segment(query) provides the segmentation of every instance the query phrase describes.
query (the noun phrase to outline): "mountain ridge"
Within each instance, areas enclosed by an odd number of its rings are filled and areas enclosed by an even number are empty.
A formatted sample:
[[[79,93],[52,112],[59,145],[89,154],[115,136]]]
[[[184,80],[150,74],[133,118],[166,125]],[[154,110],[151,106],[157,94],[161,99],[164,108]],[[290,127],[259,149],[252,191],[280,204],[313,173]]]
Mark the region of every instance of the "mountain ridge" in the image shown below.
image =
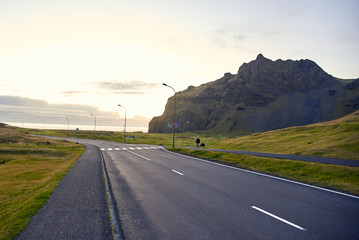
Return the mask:
[[[313,61],[307,59],[303,60],[279,60],[273,61],[259,54],[256,59],[248,63],[243,63],[239,68],[237,74],[225,73],[223,77],[214,81],[196,87],[190,86],[185,90],[175,94],[176,100],[176,120],[180,125],[180,130],[211,130],[217,132],[237,132],[245,134],[301,125],[330,120],[343,116],[359,108],[359,79],[351,80],[340,80],[327,73]],[[173,121],[174,95],[168,99],[163,115],[152,118],[149,124],[149,132],[171,132],[166,123]]]

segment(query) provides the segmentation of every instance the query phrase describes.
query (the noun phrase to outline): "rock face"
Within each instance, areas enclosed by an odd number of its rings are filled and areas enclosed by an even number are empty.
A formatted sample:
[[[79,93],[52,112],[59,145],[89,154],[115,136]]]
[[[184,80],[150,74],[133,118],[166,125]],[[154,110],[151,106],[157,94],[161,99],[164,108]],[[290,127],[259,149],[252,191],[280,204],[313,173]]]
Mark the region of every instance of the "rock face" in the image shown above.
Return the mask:
[[[176,115],[175,119],[180,125],[179,130],[186,130],[212,130],[216,132],[237,132],[243,134],[258,132],[331,120],[349,113],[359,108],[359,79],[353,80],[340,80],[326,73],[314,62],[310,60],[295,61],[291,60],[279,60],[273,61],[259,54],[256,60],[243,64],[235,75],[227,73],[220,79],[197,87],[190,86],[186,90],[176,93]],[[174,97],[169,98],[162,116],[154,117],[149,124],[149,132],[171,132],[167,123],[173,121]]]

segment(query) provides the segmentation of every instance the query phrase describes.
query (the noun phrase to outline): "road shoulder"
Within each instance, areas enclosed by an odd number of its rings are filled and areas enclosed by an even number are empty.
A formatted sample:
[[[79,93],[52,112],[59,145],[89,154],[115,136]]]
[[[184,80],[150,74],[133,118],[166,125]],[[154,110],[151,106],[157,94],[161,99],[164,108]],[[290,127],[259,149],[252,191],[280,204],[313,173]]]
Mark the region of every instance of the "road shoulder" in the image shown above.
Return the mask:
[[[92,145],[86,145],[86,149],[83,155],[78,159],[76,163],[65,176],[54,190],[51,196],[45,204],[31,220],[27,228],[19,235],[17,239],[113,239],[110,219],[106,196],[105,184],[103,177],[100,153],[97,147]]]

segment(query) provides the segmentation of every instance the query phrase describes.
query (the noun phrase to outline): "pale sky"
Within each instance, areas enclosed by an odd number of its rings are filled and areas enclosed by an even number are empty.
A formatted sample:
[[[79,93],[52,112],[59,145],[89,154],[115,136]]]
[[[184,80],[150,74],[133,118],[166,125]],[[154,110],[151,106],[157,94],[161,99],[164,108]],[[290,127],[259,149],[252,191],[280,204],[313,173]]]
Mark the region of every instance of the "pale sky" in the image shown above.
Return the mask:
[[[225,72],[237,73],[239,67],[244,63],[255,59],[259,53],[272,60],[283,59],[310,59],[314,61],[328,73],[339,78],[350,79],[359,78],[359,1],[355,0],[185,0],[178,1],[166,0],[85,0],[81,1],[67,0],[56,1],[46,0],[0,0],[0,95],[23,97],[45,101],[51,104],[77,104],[93,106],[105,111],[118,112],[120,117],[125,113],[116,104],[126,106],[127,117],[144,116],[149,119],[162,114],[167,100],[173,93],[172,89],[164,87],[161,83],[166,83],[179,92],[191,85],[196,86],[221,78]]]

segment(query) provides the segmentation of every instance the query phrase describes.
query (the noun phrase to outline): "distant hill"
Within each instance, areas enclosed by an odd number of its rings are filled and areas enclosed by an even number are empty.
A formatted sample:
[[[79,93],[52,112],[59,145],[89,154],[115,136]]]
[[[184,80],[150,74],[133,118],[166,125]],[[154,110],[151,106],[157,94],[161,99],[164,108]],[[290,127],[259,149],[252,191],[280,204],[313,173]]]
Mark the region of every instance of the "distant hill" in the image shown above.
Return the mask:
[[[259,54],[256,59],[248,63],[244,63],[239,69],[237,74],[226,73],[223,77],[215,81],[204,84],[198,87],[191,86],[181,92],[176,92],[176,120],[180,125],[180,130],[185,124],[185,130],[211,130],[215,132],[237,132],[241,134],[245,134],[308,124],[331,120],[338,118],[359,109],[359,79],[351,80],[338,79],[326,73],[314,62],[310,60],[301,60],[297,61],[289,60],[279,60],[273,61]],[[163,115],[153,118],[149,124],[149,132],[170,132],[168,122],[173,121],[173,115],[174,97],[170,97],[167,102]]]

